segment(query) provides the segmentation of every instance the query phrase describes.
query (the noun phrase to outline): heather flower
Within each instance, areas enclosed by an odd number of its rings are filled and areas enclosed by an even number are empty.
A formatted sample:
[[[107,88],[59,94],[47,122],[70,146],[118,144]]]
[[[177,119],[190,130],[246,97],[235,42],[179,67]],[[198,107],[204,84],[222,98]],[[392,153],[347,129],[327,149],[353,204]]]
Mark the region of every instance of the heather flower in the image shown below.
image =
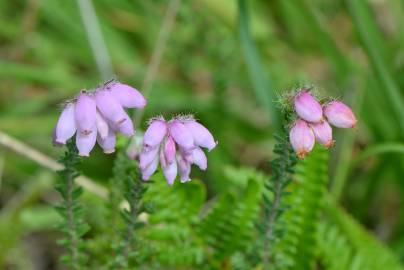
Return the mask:
[[[148,128],[144,134],[143,147],[140,157],[140,168],[142,172],[143,180],[148,180],[155,171],[160,163],[164,175],[169,185],[173,184],[178,173],[180,176],[180,181],[185,182],[190,181],[191,164],[197,165],[201,170],[207,170],[207,159],[205,154],[200,147],[208,148],[210,150],[214,148],[217,144],[214,140],[212,134],[202,125],[196,122],[195,118],[189,117],[178,117],[167,122],[162,118],[156,118],[151,121]]]
[[[141,108],[146,105],[146,101],[142,95],[135,89],[127,85],[122,84],[114,80],[106,83],[101,86],[94,91],[81,91],[77,98],[67,103],[60,116],[54,131],[54,142],[57,144],[65,144],[76,132],[76,145],[81,156],[88,156],[97,141],[106,154],[115,152],[116,134],[118,132],[129,138],[135,134],[132,121],[129,116],[122,107]]]
[[[321,121],[323,117],[323,113],[322,108],[320,104],[311,94],[308,90],[303,90],[296,94],[294,98],[294,108],[298,116],[302,119],[308,122],[315,123],[319,122]]]
[[[75,113],[75,104],[73,103],[67,103],[60,116],[58,120],[57,124],[55,128],[54,141],[57,144],[65,144],[67,140],[71,138],[76,132],[77,126],[76,128]]]
[[[327,119],[329,123],[336,127],[343,128],[352,128],[356,126],[357,121],[355,116],[351,109],[346,105],[343,103],[339,101],[331,101],[331,102],[324,106],[324,114]]]
[[[329,125],[327,121],[323,121],[321,122],[316,124],[312,124],[310,125],[314,133],[316,140],[317,141],[328,148],[332,147],[334,142],[333,143],[332,136],[332,129],[330,125]]]
[[[313,132],[311,128],[309,126],[304,120],[300,119],[296,120],[291,129],[289,134],[290,142],[292,146],[298,157],[302,159],[303,158],[313,149],[315,141],[315,137]]]

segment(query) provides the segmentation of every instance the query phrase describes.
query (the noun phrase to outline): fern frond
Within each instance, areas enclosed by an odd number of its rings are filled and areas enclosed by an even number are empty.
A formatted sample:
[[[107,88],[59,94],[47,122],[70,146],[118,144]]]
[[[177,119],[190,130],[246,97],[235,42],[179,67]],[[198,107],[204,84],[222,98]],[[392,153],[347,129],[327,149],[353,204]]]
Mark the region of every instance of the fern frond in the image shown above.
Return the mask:
[[[347,243],[351,246],[351,248],[361,260],[363,265],[362,269],[377,270],[382,270],[386,269],[393,270],[403,270],[404,268],[400,263],[399,259],[381,242],[372,234],[368,232],[350,215],[341,208],[337,206],[329,199],[327,202],[327,217],[331,223],[335,225],[341,233],[346,239]]]
[[[259,211],[259,204],[262,192],[262,184],[252,177],[248,182],[247,186],[244,191],[238,193],[230,190],[219,198],[208,212],[202,219],[198,228],[200,235],[206,244],[212,248],[212,253],[213,260],[222,263],[230,258],[233,253],[240,252],[244,252],[250,248],[253,244],[252,240],[255,232],[255,220],[257,219]]]
[[[281,233],[283,237],[277,245],[277,252],[275,262],[277,268],[284,269],[312,269],[314,261],[314,257],[316,249],[316,232],[319,226],[320,216],[324,203],[324,196],[326,188],[328,176],[327,172],[328,164],[328,152],[320,146],[316,146],[314,150],[303,160],[296,165],[294,180],[290,187],[291,196],[287,197],[287,202],[290,207],[284,214],[280,220],[279,226],[282,230]]]

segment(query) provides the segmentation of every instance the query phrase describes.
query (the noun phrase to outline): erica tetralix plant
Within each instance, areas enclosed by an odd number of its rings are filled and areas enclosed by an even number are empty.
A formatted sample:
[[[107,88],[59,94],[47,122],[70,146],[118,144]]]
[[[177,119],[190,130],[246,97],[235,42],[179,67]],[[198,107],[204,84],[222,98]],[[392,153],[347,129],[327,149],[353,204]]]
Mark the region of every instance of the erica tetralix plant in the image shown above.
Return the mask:
[[[125,112],[124,108],[143,108],[146,104],[146,100],[140,92],[129,86],[121,83],[115,80],[110,80],[93,91],[82,90],[74,99],[66,103],[57,123],[54,132],[54,136],[53,140],[56,145],[63,145],[76,133],[76,145],[79,151],[79,156],[88,156],[95,145],[96,141],[103,149],[105,153],[111,153],[115,152],[116,133],[119,132],[128,137],[133,136],[135,132],[129,115]]]
[[[334,100],[322,105],[311,93],[309,89],[303,89],[293,96],[293,107],[297,117],[291,127],[289,135],[290,142],[294,150],[299,158],[303,158],[313,149],[315,141],[329,148],[333,146],[334,142],[332,138],[332,129],[330,125],[341,128],[353,128],[357,122],[355,115],[349,107],[342,102]]]
[[[207,166],[207,158],[201,147],[206,148],[210,151],[215,147],[217,143],[210,132],[204,126],[199,123],[191,116],[182,116],[174,118],[168,122],[162,117],[155,118],[151,120],[149,126],[144,135],[142,151],[140,155],[140,167],[142,174],[143,180],[148,180],[155,171],[160,163],[165,177],[169,185],[173,184],[179,170],[180,182],[186,182],[190,180],[189,176],[191,169],[191,164],[195,164],[202,170],[206,170]]]

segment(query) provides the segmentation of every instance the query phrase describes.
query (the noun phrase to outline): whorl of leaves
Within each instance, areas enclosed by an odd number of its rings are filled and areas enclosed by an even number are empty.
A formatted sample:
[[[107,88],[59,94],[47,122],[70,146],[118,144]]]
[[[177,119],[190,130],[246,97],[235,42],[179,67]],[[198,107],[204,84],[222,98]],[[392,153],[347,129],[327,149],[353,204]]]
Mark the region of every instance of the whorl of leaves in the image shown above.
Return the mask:
[[[111,264],[112,269],[126,269],[131,261],[135,260],[137,252],[136,251],[136,229],[143,226],[143,222],[139,221],[139,214],[143,212],[148,212],[148,205],[142,202],[142,198],[147,189],[141,178],[136,162],[129,159],[124,151],[120,151],[115,161],[113,171],[113,182],[121,189],[123,197],[128,204],[128,209],[124,209],[121,211],[121,215],[124,221],[125,228],[120,231],[120,237],[119,242],[114,245],[115,255]],[[138,262],[132,262],[135,264]]]
[[[275,239],[281,237],[281,231],[275,226],[280,215],[287,209],[287,205],[282,201],[282,197],[288,194],[286,188],[292,179],[293,169],[297,161],[296,156],[288,141],[288,137],[285,133],[281,136],[274,136],[277,142],[273,151],[278,157],[270,162],[272,170],[272,177],[265,182],[265,189],[263,195],[263,207],[261,220],[257,225],[258,229],[262,235],[263,242],[262,251],[262,258],[265,269],[268,269],[271,260],[272,252],[270,248],[274,243]]]
[[[83,208],[78,200],[82,193],[83,189],[74,185],[74,181],[79,175],[75,168],[80,162],[77,149],[75,145],[74,141],[70,140],[67,144],[67,150],[60,159],[59,162],[64,165],[64,169],[59,171],[60,178],[55,187],[62,197],[61,203],[55,207],[57,211],[61,216],[62,220],[58,227],[65,236],[65,237],[57,242],[66,249],[67,254],[61,257],[62,262],[66,264],[71,269],[83,269],[87,259],[84,253],[84,244],[82,238],[90,228],[83,220]]]

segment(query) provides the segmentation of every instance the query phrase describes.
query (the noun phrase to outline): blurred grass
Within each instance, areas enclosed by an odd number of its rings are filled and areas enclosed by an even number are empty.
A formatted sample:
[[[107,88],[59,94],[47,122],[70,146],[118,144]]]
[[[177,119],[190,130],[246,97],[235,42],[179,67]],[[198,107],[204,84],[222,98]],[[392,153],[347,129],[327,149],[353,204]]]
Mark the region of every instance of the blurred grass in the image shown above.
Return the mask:
[[[404,249],[404,186],[403,177],[404,159],[401,150],[404,131],[403,78],[404,65],[403,2],[398,0],[376,1],[349,0],[345,1],[298,0],[294,1],[274,0],[234,1],[196,0],[182,3],[174,30],[171,35],[145,114],[145,119],[162,112],[167,115],[183,112],[191,112],[214,133],[220,146],[209,154],[209,169],[206,173],[192,172],[207,183],[209,196],[221,193],[231,184],[223,180],[225,164],[252,166],[268,171],[266,161],[271,158],[272,134],[279,120],[273,105],[277,94],[303,84],[315,84],[319,93],[342,98],[354,107],[359,119],[359,129],[338,131],[336,148],[332,150],[332,193],[369,229],[375,232],[401,254]],[[100,75],[75,1],[33,0],[0,1],[0,129],[56,158],[61,150],[51,147],[50,136],[59,112],[59,104],[83,88],[91,88],[100,83]],[[143,80],[166,7],[166,1],[97,0],[93,2],[115,72],[121,80],[138,87]],[[41,167],[13,153],[4,152],[5,159],[0,194],[0,216],[11,198],[38,177]],[[81,170],[103,184],[110,175],[113,156],[105,156],[97,149],[89,160],[85,160]],[[48,193],[44,190],[25,207],[42,216],[31,227],[42,229],[54,219],[41,206]],[[8,237],[18,240],[24,230],[17,227]],[[382,205],[392,206],[386,212]]]

